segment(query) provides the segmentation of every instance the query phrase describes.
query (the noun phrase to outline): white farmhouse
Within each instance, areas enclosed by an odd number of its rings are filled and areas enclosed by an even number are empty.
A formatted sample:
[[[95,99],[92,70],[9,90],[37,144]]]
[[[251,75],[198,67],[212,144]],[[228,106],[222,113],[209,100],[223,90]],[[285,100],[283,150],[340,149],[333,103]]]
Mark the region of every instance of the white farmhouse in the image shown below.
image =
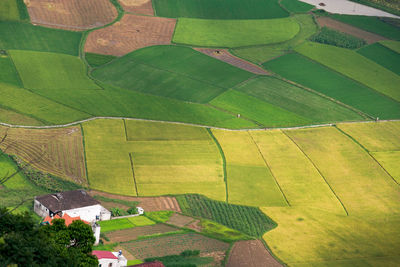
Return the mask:
[[[102,251],[94,250],[91,254],[96,256],[99,262],[99,267],[118,267],[127,266],[127,259],[122,255],[122,251],[116,252]]]
[[[75,190],[34,197],[34,210],[38,215],[42,217],[59,215],[61,218],[65,213],[72,217],[79,217],[83,220],[92,223],[101,220],[109,220],[111,217],[111,212],[104,208],[98,201],[93,198],[84,190]]]

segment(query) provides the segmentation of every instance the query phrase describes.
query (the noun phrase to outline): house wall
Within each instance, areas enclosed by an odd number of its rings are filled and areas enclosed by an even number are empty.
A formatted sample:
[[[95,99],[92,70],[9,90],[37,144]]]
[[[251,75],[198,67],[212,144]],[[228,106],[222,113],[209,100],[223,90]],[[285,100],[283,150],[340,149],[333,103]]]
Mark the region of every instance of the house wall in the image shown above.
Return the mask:
[[[75,209],[67,210],[63,211],[63,213],[67,213],[69,216],[74,217],[80,216],[82,220],[84,220],[90,222],[95,222],[96,220],[96,216],[99,216],[100,219],[100,217],[102,209],[104,209],[101,205],[97,204],[98,205],[89,206]]]
[[[115,267],[120,267],[118,263],[118,260],[116,259],[99,259],[99,267],[109,267],[110,265],[109,266],[110,262],[112,265],[110,266]]]
[[[45,217],[49,215],[50,215],[50,211],[37,200],[35,198],[34,203],[34,212],[40,216],[44,218]]]

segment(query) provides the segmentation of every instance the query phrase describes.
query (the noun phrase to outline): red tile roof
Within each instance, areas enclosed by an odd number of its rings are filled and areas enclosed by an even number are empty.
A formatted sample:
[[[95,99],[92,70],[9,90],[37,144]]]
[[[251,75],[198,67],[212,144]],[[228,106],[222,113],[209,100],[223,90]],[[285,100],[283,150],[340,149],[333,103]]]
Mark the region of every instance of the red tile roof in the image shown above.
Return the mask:
[[[82,220],[84,223],[89,224],[89,222],[85,221],[80,218],[80,216],[74,217],[69,216],[66,212],[61,218],[59,215],[52,216],[54,217],[52,218],[49,216],[46,217],[43,222],[45,223],[46,222],[50,224],[52,224],[52,220],[55,219],[64,219],[65,221],[65,225],[68,226],[74,221],[77,220]]]
[[[104,251],[94,250],[93,252],[92,250],[92,255],[94,255],[99,259],[118,259],[112,252],[108,251]]]

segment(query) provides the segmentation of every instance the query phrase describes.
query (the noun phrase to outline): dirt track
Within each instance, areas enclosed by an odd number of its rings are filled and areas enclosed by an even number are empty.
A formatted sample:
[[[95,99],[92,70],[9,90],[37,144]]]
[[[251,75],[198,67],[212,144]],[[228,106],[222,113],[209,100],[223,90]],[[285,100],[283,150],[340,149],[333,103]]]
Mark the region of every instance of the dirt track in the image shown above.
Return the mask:
[[[122,19],[111,26],[94,31],[89,34],[85,46],[85,52],[95,53],[120,56],[143,47],[155,45],[170,44],[176,23],[175,19],[164,18],[134,15],[130,14],[126,14]]]
[[[32,23],[42,25],[48,27],[79,31],[97,27],[110,23],[116,18],[118,14],[116,9],[109,0],[25,0]]]
[[[260,240],[251,240],[247,241],[240,241],[235,243],[230,254],[226,267],[241,267],[245,266],[258,267],[263,267],[267,266],[276,267],[284,266],[274,259],[271,255],[266,249]]]
[[[352,26],[335,20],[327,17],[321,17],[317,18],[317,20],[318,24],[322,27],[324,26],[355,36],[359,38],[363,39],[369,44],[377,42],[381,40],[386,40],[387,38],[368,32]]]
[[[135,14],[144,15],[148,15],[152,16],[154,13],[151,0],[119,0],[120,3],[126,12],[129,12]]]
[[[220,49],[219,49],[197,48],[194,49],[198,51],[215,58],[237,67],[253,73],[261,75],[268,75],[268,72],[264,70],[260,67],[253,64],[244,60],[234,56],[227,51],[228,50]]]

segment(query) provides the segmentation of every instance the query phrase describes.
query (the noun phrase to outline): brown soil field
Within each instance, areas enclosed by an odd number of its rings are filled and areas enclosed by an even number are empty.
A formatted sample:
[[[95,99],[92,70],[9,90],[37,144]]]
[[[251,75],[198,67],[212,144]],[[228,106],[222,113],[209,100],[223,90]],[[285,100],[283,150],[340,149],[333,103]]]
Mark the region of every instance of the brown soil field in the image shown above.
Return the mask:
[[[7,135],[4,141],[0,146],[7,154],[16,155],[26,162],[32,162],[32,166],[40,170],[72,181],[86,186],[87,183],[84,156],[84,152],[82,136],[80,127],[74,127],[51,129],[34,129],[12,128],[0,127],[0,137]]]
[[[182,212],[177,201],[174,197],[134,197],[117,195],[98,191],[92,190],[88,193],[91,195],[97,195],[106,197],[112,199],[118,199],[131,201],[135,201],[140,202],[138,206],[142,207],[146,211],[156,211],[169,210],[178,212]]]
[[[368,32],[352,26],[335,20],[327,17],[320,17],[316,19],[318,23],[321,27],[327,26],[326,27],[334,29],[354,36],[363,39],[369,44],[377,42],[381,40],[386,40],[387,38]]]
[[[150,15],[150,16],[154,15],[153,7],[152,5],[152,1],[150,0],[119,0],[119,2],[126,12],[129,12],[134,14],[145,15]]]
[[[48,27],[79,31],[102,26],[112,22],[113,20],[117,18],[118,14],[117,10],[109,0],[25,0],[32,23],[42,25]]]
[[[85,43],[85,52],[88,52],[102,54],[120,56],[143,47],[155,45],[170,44],[176,23],[175,19],[164,18],[134,15],[130,14],[126,14],[122,19],[111,26],[90,32]]]
[[[225,62],[229,64],[245,70],[259,75],[269,75],[269,73],[265,70],[258,66],[249,62],[239,58],[233,55],[226,50],[224,49],[216,49],[200,48],[196,48],[194,49],[205,54]]]
[[[108,243],[125,242],[134,240],[141,236],[164,233],[169,232],[177,231],[178,229],[175,228],[164,224],[155,224],[157,225],[152,225],[146,226],[136,227],[128,229],[113,231],[106,234],[110,241],[105,242]]]
[[[135,257],[139,259],[143,259],[151,257],[159,257],[174,254],[178,254],[185,250],[198,250],[202,253],[225,252],[229,248],[229,244],[224,242],[213,239],[194,233],[189,233],[185,234],[178,234],[166,236],[156,237],[150,239],[146,239],[120,244],[124,247]]]
[[[184,227],[189,224],[195,221],[199,221],[191,217],[182,215],[177,213],[174,213],[169,219],[167,222],[169,224],[179,227]]]
[[[239,241],[235,243],[232,249],[226,266],[229,267],[242,267],[244,266],[261,267],[269,266],[274,267],[278,267],[283,266],[269,253],[260,240],[250,240],[248,241]]]

